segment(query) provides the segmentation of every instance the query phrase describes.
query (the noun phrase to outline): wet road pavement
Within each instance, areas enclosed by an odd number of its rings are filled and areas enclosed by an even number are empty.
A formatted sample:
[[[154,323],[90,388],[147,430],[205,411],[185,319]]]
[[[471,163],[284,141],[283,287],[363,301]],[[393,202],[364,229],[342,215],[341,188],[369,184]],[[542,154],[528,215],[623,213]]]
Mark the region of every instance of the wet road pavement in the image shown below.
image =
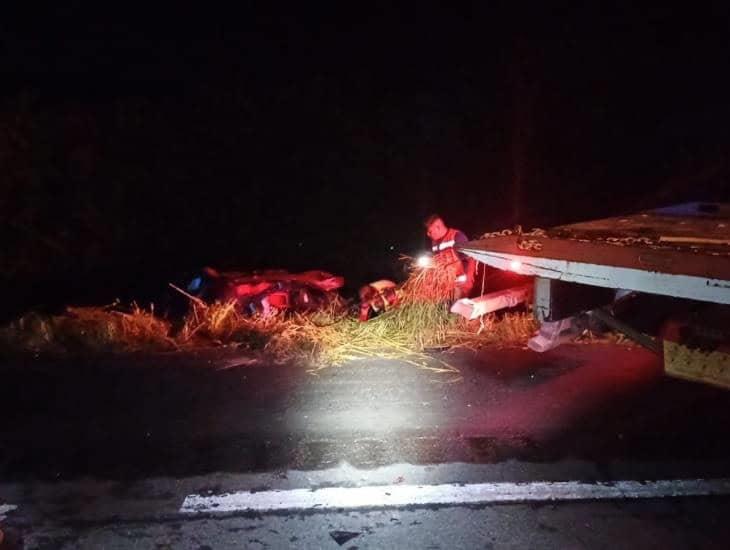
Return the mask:
[[[254,513],[245,510],[224,516],[182,517],[180,512],[185,496],[273,490],[287,491],[330,487],[466,485],[573,481],[615,483],[630,480],[730,478],[730,444],[725,436],[730,418],[730,394],[714,388],[664,377],[658,360],[645,350],[601,344],[563,346],[544,355],[516,349],[448,353],[440,357],[460,372],[440,374],[397,361],[364,361],[309,374],[305,367],[251,364],[234,350],[193,354],[55,361],[36,359],[7,362],[0,368],[2,405],[0,455],[0,519],[10,537],[24,537],[27,547],[96,547],[101,540],[109,547],[165,547],[203,548],[250,546],[340,547],[332,531],[359,533],[342,547],[414,546],[419,547],[600,547],[622,532],[629,548],[655,530],[656,542],[701,542],[701,548],[727,537],[721,512],[729,510],[725,496],[612,500],[590,493],[575,502],[496,503],[490,486],[478,506],[456,501],[442,504],[399,505],[383,511],[377,502],[357,509],[286,512],[286,508]],[[3,513],[2,505],[18,507]]]

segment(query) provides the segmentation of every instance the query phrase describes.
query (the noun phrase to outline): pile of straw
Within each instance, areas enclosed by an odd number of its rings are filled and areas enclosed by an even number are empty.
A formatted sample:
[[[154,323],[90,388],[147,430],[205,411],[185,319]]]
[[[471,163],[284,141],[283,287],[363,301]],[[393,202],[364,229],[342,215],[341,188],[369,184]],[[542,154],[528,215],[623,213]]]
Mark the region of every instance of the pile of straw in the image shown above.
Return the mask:
[[[153,351],[235,344],[254,352],[258,352],[277,362],[304,361],[316,369],[364,358],[399,358],[439,372],[452,370],[448,365],[428,366],[427,351],[457,346],[470,347],[524,344],[537,327],[528,313],[513,313],[498,317],[493,314],[476,321],[467,321],[448,312],[453,296],[454,270],[443,266],[439,269],[415,269],[399,291],[402,300],[398,307],[362,324],[347,314],[343,301],[334,301],[327,307],[311,313],[290,315],[278,314],[265,317],[248,317],[239,312],[234,302],[207,304],[191,296],[189,312],[179,330],[173,334],[170,323],[156,316],[153,309],[145,310],[134,305],[123,311],[117,303],[106,307],[68,308],[65,315],[54,316],[27,315],[0,331],[0,341],[14,349],[38,351]]]
[[[402,286],[404,303],[431,302],[429,303],[452,302],[454,298],[454,281],[457,276],[457,262],[429,267],[412,269],[408,278]]]
[[[306,354],[307,349],[311,351],[317,338],[317,326],[314,322],[314,315],[310,316],[297,315],[289,317],[279,314],[266,317],[260,316],[249,317],[242,314],[237,310],[235,302],[207,304],[200,302],[194,302],[176,339],[180,347],[196,347],[234,343],[244,347],[251,351],[267,351],[272,358],[280,362],[286,361]]]
[[[68,307],[64,315],[43,315],[32,313],[26,315],[0,330],[0,342],[4,348],[17,351],[61,351],[84,352],[122,351],[160,351],[174,349],[178,346],[170,336],[170,323],[156,316],[153,307],[148,311],[135,304],[123,311],[117,303],[104,307]]]
[[[529,313],[508,313],[502,316],[490,315],[476,321],[469,321],[448,312],[453,299],[453,285],[456,269],[442,266],[438,269],[426,268],[413,270],[401,289],[401,301],[400,306],[364,323],[348,318],[314,331],[303,329],[303,335],[311,339],[308,346],[310,361],[321,366],[338,365],[347,361],[366,358],[395,358],[407,360],[421,367],[440,372],[453,371],[453,367],[442,362],[434,367],[426,352],[455,346],[474,348],[484,345],[523,345],[538,327]],[[302,345],[302,339],[290,341],[296,345]]]
[[[502,346],[523,345],[536,329],[536,323],[528,313],[508,313],[501,317],[490,315],[479,321],[467,321],[450,313],[445,303],[413,302],[388,312],[366,323],[360,323],[350,318],[322,330],[317,335],[314,358],[321,365],[337,365],[353,359],[374,358],[409,358],[425,365],[427,352],[454,347],[464,347],[473,349],[486,345],[498,345]]]

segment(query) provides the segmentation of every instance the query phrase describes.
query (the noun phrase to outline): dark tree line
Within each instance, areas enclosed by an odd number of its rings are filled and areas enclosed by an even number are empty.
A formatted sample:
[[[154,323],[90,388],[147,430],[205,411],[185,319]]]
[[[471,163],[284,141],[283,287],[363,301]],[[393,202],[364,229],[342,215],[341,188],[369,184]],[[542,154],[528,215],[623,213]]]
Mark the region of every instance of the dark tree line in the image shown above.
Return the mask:
[[[677,33],[677,27],[644,16],[637,25],[601,18],[603,29],[581,18],[554,17],[549,23],[500,28],[495,22],[484,35],[474,29],[474,14],[465,14],[437,40],[412,44],[395,28],[381,36],[368,21],[341,30],[309,52],[301,28],[273,29],[244,42],[227,35],[179,50],[170,41],[161,49],[142,41],[134,64],[120,54],[111,74],[84,74],[79,59],[41,77],[21,73],[0,99],[0,270],[6,303],[34,304],[57,300],[101,300],[117,296],[154,296],[170,279],[205,264],[246,269],[276,267],[295,269],[321,268],[344,274],[355,285],[367,278],[398,275],[400,253],[416,253],[424,244],[420,221],[435,210],[472,235],[516,224],[546,226],[690,199],[727,198],[728,86],[717,72],[730,48],[721,34]]]

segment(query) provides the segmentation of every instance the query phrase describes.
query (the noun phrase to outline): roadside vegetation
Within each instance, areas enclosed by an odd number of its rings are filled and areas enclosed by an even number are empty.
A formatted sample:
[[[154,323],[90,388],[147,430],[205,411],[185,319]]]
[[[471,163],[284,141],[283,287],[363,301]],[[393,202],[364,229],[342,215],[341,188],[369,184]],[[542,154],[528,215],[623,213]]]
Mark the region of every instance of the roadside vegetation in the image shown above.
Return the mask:
[[[448,281],[453,276],[446,270],[423,269],[414,271],[402,287],[402,303],[399,307],[363,323],[353,318],[345,301],[338,301],[310,314],[247,316],[238,311],[234,302],[207,304],[190,296],[189,310],[182,322],[175,324],[155,314],[154,308],[145,309],[135,304],[124,308],[119,302],[103,307],[68,308],[64,314],[52,316],[30,313],[0,329],[0,342],[4,348],[18,352],[83,353],[116,352],[159,352],[219,346],[234,345],[277,362],[304,361],[315,369],[340,364],[349,360],[373,357],[404,359],[426,367],[425,352],[454,347],[476,348],[487,345],[509,346],[523,345],[536,329],[532,316],[524,311],[485,316],[480,320],[469,321],[450,313],[448,307],[452,298]],[[427,368],[442,370],[440,366]]]

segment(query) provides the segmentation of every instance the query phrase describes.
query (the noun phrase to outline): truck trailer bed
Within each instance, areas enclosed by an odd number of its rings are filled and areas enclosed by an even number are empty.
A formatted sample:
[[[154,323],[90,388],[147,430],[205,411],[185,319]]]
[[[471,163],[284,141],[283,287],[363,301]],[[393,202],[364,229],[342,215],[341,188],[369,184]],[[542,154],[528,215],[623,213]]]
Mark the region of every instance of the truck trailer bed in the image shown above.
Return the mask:
[[[460,246],[460,251],[490,266],[535,276],[602,287],[638,291],[730,305],[730,204],[706,203],[690,203],[630,215],[560,226],[544,231],[492,235]]]

